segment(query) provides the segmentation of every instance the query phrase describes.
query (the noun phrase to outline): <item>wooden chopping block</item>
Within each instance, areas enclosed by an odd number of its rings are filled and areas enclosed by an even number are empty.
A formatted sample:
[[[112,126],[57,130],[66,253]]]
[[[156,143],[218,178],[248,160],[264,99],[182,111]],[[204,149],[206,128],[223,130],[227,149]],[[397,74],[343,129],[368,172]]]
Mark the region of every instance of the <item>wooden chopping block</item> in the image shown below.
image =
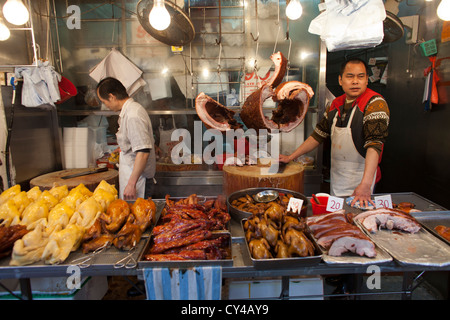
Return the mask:
[[[295,191],[303,194],[304,188],[304,166],[295,162],[289,162],[282,173],[270,174],[263,174],[262,172],[267,172],[268,167],[259,164],[251,166],[223,166],[223,192],[227,197],[234,192],[247,188],[266,187],[280,188]]]
[[[93,192],[100,182],[104,180],[110,184],[115,186],[118,191],[119,189],[118,171],[113,169],[108,169],[108,171],[85,175],[67,179],[62,179],[62,177],[83,172],[90,170],[89,168],[81,168],[77,169],[68,169],[54,172],[42,175],[35,178],[30,181],[30,188],[37,186],[42,190],[47,190],[51,189],[54,185],[58,186],[67,185],[69,190],[77,186],[82,183],[91,191]]]

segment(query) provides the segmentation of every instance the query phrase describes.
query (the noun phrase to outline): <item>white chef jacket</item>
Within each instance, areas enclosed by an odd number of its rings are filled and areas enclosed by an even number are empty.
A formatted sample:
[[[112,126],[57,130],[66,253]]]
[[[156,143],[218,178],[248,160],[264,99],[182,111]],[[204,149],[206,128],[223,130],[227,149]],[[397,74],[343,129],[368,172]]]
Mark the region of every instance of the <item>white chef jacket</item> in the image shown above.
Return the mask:
[[[123,191],[130,177],[134,164],[136,156],[136,151],[144,149],[150,149],[150,154],[145,168],[140,178],[136,187],[137,191],[137,197],[144,198],[145,190],[145,179],[153,178],[155,174],[156,161],[152,126],[147,111],[130,97],[124,104],[120,113],[118,122],[119,128],[116,135],[118,144],[121,150],[119,168],[119,196],[123,199]]]

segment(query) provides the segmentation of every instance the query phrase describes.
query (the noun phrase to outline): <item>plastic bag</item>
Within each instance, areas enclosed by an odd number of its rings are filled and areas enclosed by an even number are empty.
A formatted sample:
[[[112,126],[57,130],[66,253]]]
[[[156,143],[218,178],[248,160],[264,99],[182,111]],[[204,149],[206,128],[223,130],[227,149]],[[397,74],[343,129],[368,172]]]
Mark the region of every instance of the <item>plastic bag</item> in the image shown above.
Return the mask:
[[[328,51],[332,51],[367,48],[374,47],[381,43],[384,37],[383,22],[386,17],[386,12],[382,0],[325,0],[326,10],[317,17],[311,21],[308,31],[313,34],[318,34],[326,44]]]

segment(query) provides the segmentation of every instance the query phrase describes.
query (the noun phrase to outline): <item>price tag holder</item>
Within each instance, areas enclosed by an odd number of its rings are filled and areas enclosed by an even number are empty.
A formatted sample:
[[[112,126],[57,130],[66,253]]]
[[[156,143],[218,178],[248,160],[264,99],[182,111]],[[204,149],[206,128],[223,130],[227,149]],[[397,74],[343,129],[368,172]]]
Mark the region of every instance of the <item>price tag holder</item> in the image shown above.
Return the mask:
[[[387,195],[379,196],[374,197],[375,206],[377,209],[380,208],[393,208],[392,203],[392,199],[390,194]]]
[[[344,199],[339,197],[330,196],[328,199],[327,208],[326,206],[326,211],[331,212],[332,212],[343,209]]]
[[[300,214],[302,207],[303,203],[303,199],[299,199],[297,198],[291,197],[288,204],[287,211],[291,211],[291,212]]]

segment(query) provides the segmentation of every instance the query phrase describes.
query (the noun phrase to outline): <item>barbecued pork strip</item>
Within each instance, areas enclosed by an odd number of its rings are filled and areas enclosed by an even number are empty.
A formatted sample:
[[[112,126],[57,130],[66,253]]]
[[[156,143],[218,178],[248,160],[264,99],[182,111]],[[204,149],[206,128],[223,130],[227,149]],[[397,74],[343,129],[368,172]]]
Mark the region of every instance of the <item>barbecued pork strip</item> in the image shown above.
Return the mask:
[[[381,209],[371,210],[361,213],[353,218],[362,223],[365,228],[369,231],[373,233],[377,232],[378,227],[390,229],[396,229],[411,233],[417,233],[421,228],[420,224],[410,215],[397,209],[379,208]]]

